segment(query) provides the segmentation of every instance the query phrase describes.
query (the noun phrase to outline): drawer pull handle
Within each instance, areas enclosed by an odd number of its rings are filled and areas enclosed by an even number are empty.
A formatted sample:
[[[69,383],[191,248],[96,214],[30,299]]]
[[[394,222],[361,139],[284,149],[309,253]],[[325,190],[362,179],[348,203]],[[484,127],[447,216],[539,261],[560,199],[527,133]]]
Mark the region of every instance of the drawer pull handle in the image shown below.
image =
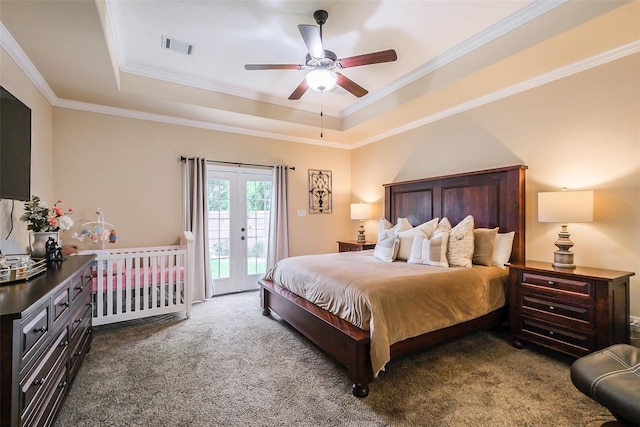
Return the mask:
[[[75,320],[75,322],[80,323],[82,322],[83,318],[78,318],[80,319]]]
[[[69,302],[65,302],[67,301],[63,302],[59,304],[60,306],[69,307],[70,303],[69,305]]]
[[[82,291],[84,287],[85,286],[80,285],[82,286],[78,286],[74,288],[77,290]]]
[[[556,308],[553,306],[549,306],[549,310],[553,310]]]
[[[82,351],[76,351],[78,352],[74,353],[74,356],[80,356],[82,355]]]
[[[554,335],[554,332],[553,331],[549,331],[549,335]]]
[[[556,283],[553,281],[548,281],[549,286],[550,285],[554,285]]]
[[[92,307],[93,306],[93,302],[90,302],[86,304],[87,306]]]
[[[38,386],[40,386],[44,384],[45,382],[45,378],[40,378],[42,379],[38,379],[33,382],[33,385]]]
[[[47,331],[47,328],[43,326],[43,327],[38,328],[34,329],[34,332],[39,333],[43,333]]]
[[[65,340],[66,341],[61,342],[60,345],[61,347],[65,347],[69,345],[69,342]]]
[[[62,381],[64,382],[59,383],[58,387],[61,388],[63,388],[67,386],[67,382],[66,381]]]

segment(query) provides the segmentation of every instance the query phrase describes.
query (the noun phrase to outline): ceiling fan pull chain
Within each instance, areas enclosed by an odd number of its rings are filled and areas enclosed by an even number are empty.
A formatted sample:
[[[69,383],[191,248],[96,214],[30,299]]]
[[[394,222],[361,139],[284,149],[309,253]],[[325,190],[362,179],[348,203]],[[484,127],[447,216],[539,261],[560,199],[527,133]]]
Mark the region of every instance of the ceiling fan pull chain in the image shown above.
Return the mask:
[[[320,116],[321,120],[320,121],[320,129],[321,127],[320,137],[323,138],[323,92],[321,92],[321,101]]]

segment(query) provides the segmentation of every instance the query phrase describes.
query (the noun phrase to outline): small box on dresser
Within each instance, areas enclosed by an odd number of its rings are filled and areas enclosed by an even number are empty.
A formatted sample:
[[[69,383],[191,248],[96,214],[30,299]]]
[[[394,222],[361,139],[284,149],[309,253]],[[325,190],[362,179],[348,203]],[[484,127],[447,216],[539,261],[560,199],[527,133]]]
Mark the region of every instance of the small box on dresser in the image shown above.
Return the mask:
[[[71,384],[91,344],[92,262],[95,256],[72,256],[65,261],[51,264],[44,274],[29,281],[0,286],[0,426],[47,426],[52,425]]]
[[[630,342],[629,321],[629,279],[635,273],[579,266],[573,269],[555,268],[549,263],[528,261],[523,264],[510,264],[509,297],[509,321],[514,347],[521,348],[524,341],[535,343],[576,357],[580,357],[613,344]]]

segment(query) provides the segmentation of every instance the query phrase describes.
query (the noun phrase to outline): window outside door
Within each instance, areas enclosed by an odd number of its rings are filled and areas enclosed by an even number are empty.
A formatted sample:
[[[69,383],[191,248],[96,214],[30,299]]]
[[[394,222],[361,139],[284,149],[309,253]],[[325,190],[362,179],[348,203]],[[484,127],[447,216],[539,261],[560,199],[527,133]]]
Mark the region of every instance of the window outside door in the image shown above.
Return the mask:
[[[272,173],[263,169],[229,168],[209,166],[208,170],[209,232],[209,240],[210,262],[215,295],[258,289],[257,282],[266,271],[266,257],[272,182]]]

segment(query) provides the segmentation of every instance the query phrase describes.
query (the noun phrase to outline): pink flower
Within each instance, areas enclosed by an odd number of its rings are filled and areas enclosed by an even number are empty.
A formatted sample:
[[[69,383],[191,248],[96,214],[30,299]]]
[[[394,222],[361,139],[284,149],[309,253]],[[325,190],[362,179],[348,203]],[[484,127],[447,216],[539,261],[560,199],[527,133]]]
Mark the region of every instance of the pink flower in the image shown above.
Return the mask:
[[[58,226],[58,222],[57,218],[54,217],[49,219],[49,224],[54,227],[56,227]]]

